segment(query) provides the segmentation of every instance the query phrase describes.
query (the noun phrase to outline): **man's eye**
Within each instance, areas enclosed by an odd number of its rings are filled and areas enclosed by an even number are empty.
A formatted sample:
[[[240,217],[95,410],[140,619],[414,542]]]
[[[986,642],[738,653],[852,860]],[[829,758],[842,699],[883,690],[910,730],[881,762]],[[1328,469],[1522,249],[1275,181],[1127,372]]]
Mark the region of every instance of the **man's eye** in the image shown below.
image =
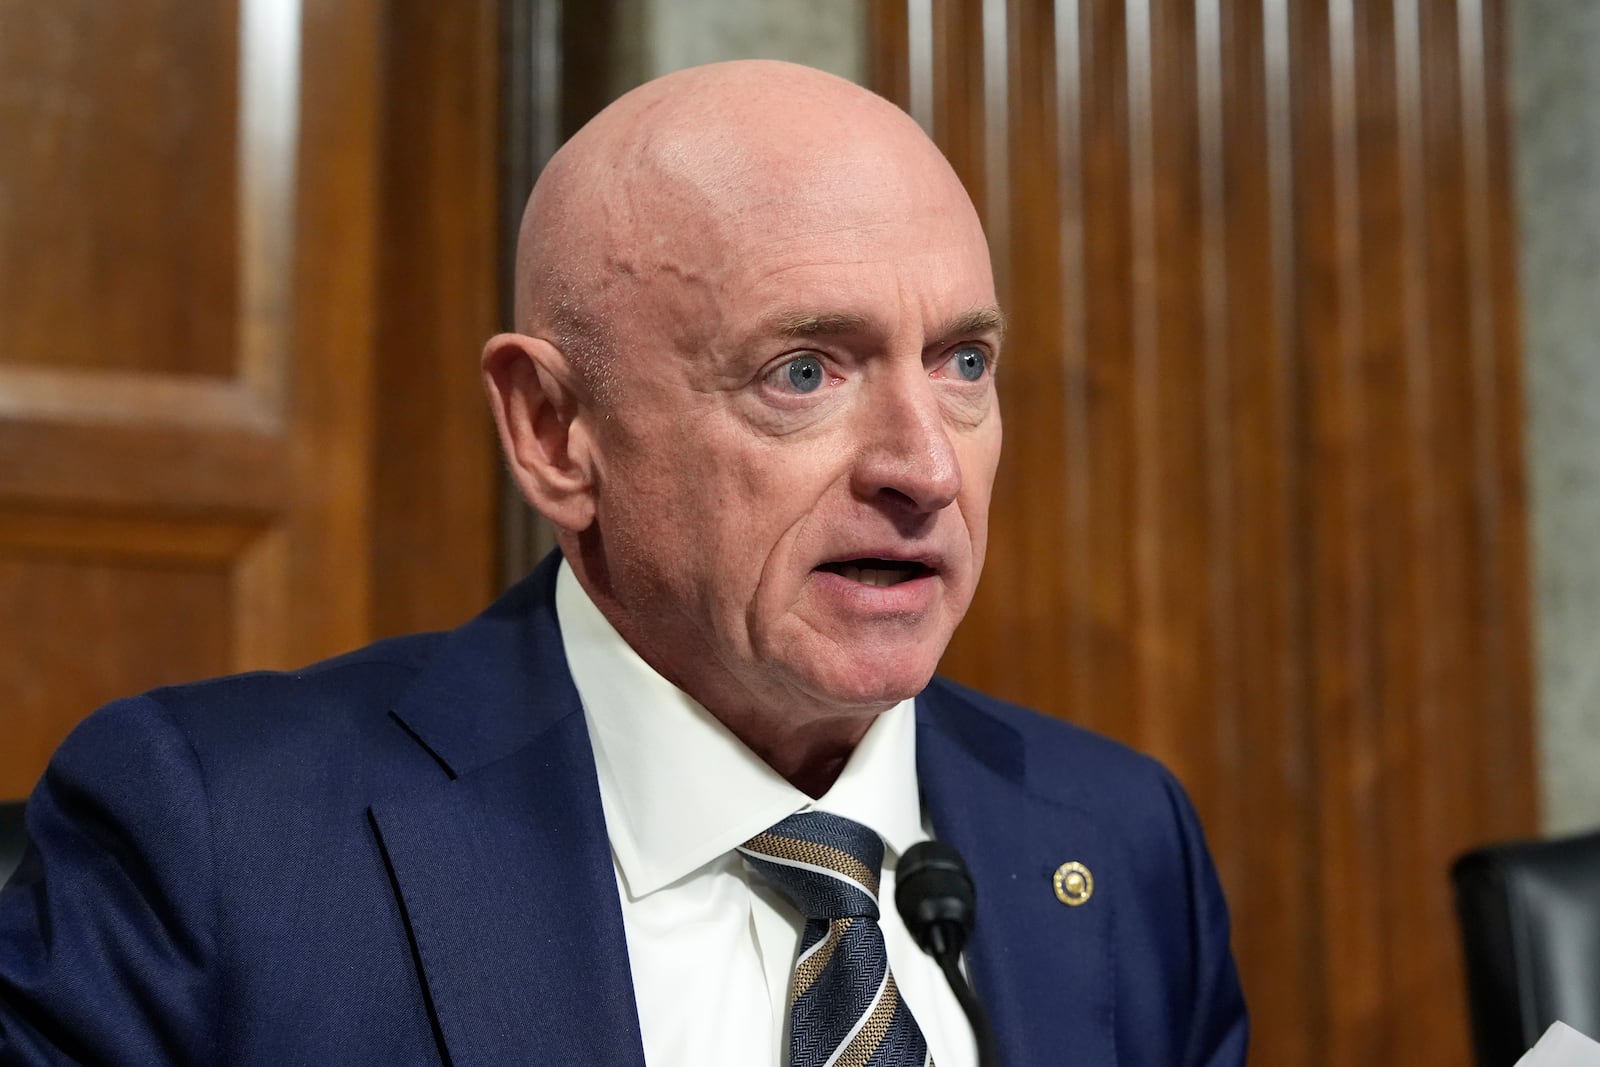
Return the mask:
[[[820,388],[825,379],[825,370],[820,360],[816,356],[805,355],[793,358],[777,370],[783,384],[799,393],[810,393]]]
[[[988,369],[988,356],[982,348],[976,346],[968,345],[957,348],[952,354],[947,365],[954,369],[955,373],[964,380],[974,382],[981,380]]]

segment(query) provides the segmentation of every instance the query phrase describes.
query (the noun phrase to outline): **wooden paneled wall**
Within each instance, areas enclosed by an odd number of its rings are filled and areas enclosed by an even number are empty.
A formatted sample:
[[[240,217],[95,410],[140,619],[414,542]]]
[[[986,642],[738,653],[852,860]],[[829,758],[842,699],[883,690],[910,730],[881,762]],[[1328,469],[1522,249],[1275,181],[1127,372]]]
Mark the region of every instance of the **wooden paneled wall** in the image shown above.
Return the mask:
[[[1234,912],[1235,944],[1256,1024],[1253,1063],[1281,1067],[1467,1062],[1469,1049],[1446,866],[1465,846],[1535,829],[1518,332],[1504,83],[1505,31],[1500,0],[891,0],[872,6],[876,88],[908,107],[946,149],[986,218],[1002,298],[1014,322],[1000,384],[1007,431],[984,584],[944,669],[980,687],[1114,735],[1160,756],[1182,777],[1202,811]]]
[[[0,798],[24,795],[69,727],[100,703],[153,685],[240,669],[301,664],[391,632],[454,623],[484,604],[494,587],[494,448],[476,377],[477,349],[497,324],[498,9],[494,0],[438,6],[418,0],[241,0],[231,3],[0,0]]]

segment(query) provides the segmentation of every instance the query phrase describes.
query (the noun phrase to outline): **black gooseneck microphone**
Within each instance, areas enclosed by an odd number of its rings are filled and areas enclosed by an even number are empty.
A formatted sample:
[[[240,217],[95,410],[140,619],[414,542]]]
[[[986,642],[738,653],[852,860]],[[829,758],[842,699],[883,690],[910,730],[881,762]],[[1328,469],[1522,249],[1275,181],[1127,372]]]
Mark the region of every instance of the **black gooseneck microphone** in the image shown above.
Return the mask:
[[[979,1067],[999,1067],[994,1037],[987,1015],[961,972],[958,959],[975,922],[975,889],[967,868],[957,850],[942,842],[930,840],[909,847],[897,863],[895,901],[899,914],[923,951],[932,956],[939,964],[970,1023],[977,1042]]]

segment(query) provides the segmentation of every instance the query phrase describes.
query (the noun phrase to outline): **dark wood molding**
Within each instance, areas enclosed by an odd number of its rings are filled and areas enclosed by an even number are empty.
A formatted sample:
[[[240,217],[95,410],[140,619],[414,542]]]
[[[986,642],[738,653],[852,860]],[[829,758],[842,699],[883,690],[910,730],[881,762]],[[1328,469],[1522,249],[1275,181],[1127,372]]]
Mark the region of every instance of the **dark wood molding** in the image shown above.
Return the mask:
[[[515,246],[523,208],[540,170],[561,144],[611,100],[619,80],[615,50],[619,0],[501,0],[502,64],[501,68],[502,130],[500,213],[500,313],[503,326],[512,326]],[[500,492],[501,529],[500,580],[507,585],[523,576],[555,543],[552,527],[530,509],[508,477],[502,476]]]

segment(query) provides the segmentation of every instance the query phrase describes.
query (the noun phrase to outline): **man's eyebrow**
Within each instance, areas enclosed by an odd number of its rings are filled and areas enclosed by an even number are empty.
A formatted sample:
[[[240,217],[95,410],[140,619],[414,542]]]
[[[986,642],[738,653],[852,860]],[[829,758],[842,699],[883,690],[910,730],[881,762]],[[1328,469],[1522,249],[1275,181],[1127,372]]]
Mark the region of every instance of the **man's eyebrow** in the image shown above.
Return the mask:
[[[870,321],[866,316],[842,312],[783,312],[771,318],[768,325],[772,333],[795,338],[837,336],[864,333],[870,329]],[[1004,335],[1007,323],[1005,313],[996,305],[988,305],[961,314],[950,320],[935,334],[937,340],[989,333]]]
[[[795,338],[835,336],[863,333],[868,329],[869,321],[865,316],[839,312],[783,312],[773,317],[768,324],[772,333]]]
[[[987,333],[995,333],[1004,336],[1007,324],[1005,314],[998,305],[989,305],[963,313],[948,321],[936,337],[947,339]]]

